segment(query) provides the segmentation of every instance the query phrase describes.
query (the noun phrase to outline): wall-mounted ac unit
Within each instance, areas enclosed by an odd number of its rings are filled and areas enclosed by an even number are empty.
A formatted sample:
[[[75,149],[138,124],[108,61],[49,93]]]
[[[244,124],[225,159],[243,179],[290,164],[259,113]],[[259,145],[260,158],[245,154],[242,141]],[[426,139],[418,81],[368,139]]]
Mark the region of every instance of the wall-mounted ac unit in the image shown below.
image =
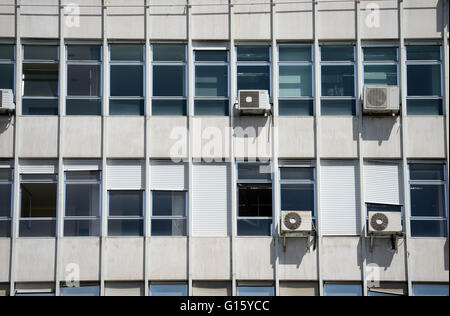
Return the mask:
[[[239,96],[238,109],[241,114],[256,115],[261,115],[270,112],[271,108],[269,93],[267,90],[239,90]]]
[[[311,211],[282,211],[281,227],[281,231],[282,235],[286,235],[300,233],[306,233],[310,234],[313,230],[313,219]]]
[[[0,89],[0,113],[4,113],[13,112],[15,109],[13,91],[9,89]]]
[[[400,103],[399,86],[389,86],[375,85],[373,86],[365,86],[364,91],[364,100],[363,105],[364,107],[363,112],[366,114],[398,114],[400,111]]]
[[[401,234],[403,231],[402,220],[402,216],[401,212],[369,212],[369,234],[375,234],[392,235]]]

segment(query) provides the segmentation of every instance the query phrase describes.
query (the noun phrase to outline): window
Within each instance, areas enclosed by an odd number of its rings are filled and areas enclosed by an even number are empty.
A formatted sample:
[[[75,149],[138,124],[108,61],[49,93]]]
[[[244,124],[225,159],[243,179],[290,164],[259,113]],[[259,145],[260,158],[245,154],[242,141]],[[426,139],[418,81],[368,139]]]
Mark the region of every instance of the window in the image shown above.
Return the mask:
[[[64,236],[69,237],[92,236],[100,236],[101,180],[100,172],[88,171],[81,171],[79,172],[66,172],[65,201]]]
[[[363,296],[362,286],[359,284],[338,284],[328,283],[324,285],[324,290],[325,296],[350,297],[356,297]]]
[[[143,236],[143,210],[144,200],[143,191],[109,191],[109,207],[108,230],[108,236],[128,236],[132,237],[137,236]]]
[[[238,217],[237,222],[238,236],[272,236],[272,216],[273,212],[272,197],[272,173],[270,164],[248,163],[239,163],[238,166]]]
[[[228,64],[228,51],[195,51],[195,58],[196,62],[195,69],[195,115],[212,116],[228,116],[230,112],[229,95]]]
[[[180,297],[184,297],[188,296],[188,286],[185,284],[151,284],[150,287],[150,295],[153,296],[159,296],[163,297],[165,296]]]
[[[101,46],[68,45],[67,48],[67,88],[66,111],[66,115],[102,115],[101,89],[102,67]]]
[[[447,211],[448,202],[446,201],[447,183],[445,166],[441,164],[410,164],[409,170],[410,174],[411,226],[411,233],[413,237],[448,237],[447,224]]]
[[[186,236],[187,232],[187,192],[163,191],[152,191],[152,236]]]
[[[407,46],[407,109],[408,115],[443,115],[443,91],[441,46]]]
[[[137,116],[144,115],[144,85],[144,45],[131,45],[115,44],[110,46],[110,106],[110,115],[133,115]]]
[[[15,45],[0,45],[0,89],[10,89],[15,91]]]
[[[24,45],[24,51],[23,74],[23,88],[22,115],[58,115],[59,79],[59,61],[58,46],[54,45]]]
[[[381,282],[378,287],[370,287],[368,290],[368,296],[375,297],[392,297],[407,296],[408,294],[408,287],[406,283]]]
[[[12,201],[13,184],[12,177],[12,173],[11,169],[0,169],[0,238],[5,237],[11,237],[11,233]]]
[[[22,174],[21,179],[21,201],[20,218],[19,237],[55,237],[56,230],[57,198],[57,175]]]
[[[449,295],[449,285],[447,284],[413,284],[413,292],[414,296],[431,297],[448,297]]]
[[[398,49],[395,47],[366,47],[364,50],[364,85],[381,85],[398,86]]]
[[[261,45],[257,46],[237,46],[237,90],[266,90],[271,92],[271,71],[270,64],[271,60],[270,47],[265,45]]]
[[[82,285],[79,287],[62,287],[61,290],[61,296],[76,297],[95,297],[100,296],[100,287],[96,285]]]
[[[355,85],[355,50],[354,46],[321,46],[321,52],[322,94],[321,103],[322,111],[322,115],[326,116],[341,115],[356,115],[356,101],[355,94],[356,90]]]
[[[16,283],[15,286],[15,296],[22,297],[51,297],[55,296],[55,289],[53,284],[47,283]]]
[[[271,297],[275,296],[275,291],[273,286],[238,286],[237,291],[237,295],[240,297]]]
[[[153,88],[152,111],[152,115],[159,116],[183,116],[187,115],[187,82],[186,59],[186,45],[173,45],[161,44],[159,45],[153,45]]]
[[[312,45],[280,45],[279,50],[279,112],[281,116],[310,116],[314,115],[313,86],[313,70]]]

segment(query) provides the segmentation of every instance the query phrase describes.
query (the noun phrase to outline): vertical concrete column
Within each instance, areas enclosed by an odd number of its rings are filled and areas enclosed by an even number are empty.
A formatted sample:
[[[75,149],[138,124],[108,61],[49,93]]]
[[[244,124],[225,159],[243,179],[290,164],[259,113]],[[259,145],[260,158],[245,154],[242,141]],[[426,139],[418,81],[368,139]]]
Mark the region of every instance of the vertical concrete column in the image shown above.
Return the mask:
[[[450,163],[449,156],[450,158],[449,147],[450,147],[449,143],[450,139],[449,128],[450,124],[449,119],[450,112],[449,105],[449,46],[449,13],[449,0],[445,0],[443,5],[444,7],[442,12],[443,16],[443,54],[444,76],[444,99],[445,109],[446,133],[446,158],[447,164],[446,168],[447,176],[447,181],[449,181],[449,171]],[[449,222],[447,219],[447,231],[450,231]]]

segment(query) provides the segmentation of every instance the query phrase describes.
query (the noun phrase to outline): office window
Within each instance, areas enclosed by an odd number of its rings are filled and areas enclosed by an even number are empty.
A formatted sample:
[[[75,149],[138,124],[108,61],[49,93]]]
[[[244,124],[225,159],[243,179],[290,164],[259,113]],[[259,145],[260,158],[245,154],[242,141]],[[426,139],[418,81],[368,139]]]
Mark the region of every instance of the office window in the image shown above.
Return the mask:
[[[185,284],[151,284],[150,287],[150,296],[171,297],[184,297],[188,296],[188,286]]]
[[[144,210],[143,212],[144,200],[143,191],[109,191],[109,206],[108,229],[108,236],[143,236],[143,224]]]
[[[12,194],[13,190],[12,171],[11,169],[0,169],[0,238],[5,237],[11,237],[11,228],[12,206]]]
[[[186,58],[186,45],[177,45],[159,44],[152,46],[153,50],[153,87],[152,110],[152,115],[159,116],[183,116],[187,115],[187,81]]]
[[[411,216],[411,233],[413,237],[448,237],[447,227],[448,213],[448,201],[446,201],[447,183],[445,166],[441,164],[410,164],[409,168],[410,174],[410,194]]]
[[[368,296],[375,297],[392,297],[407,296],[408,294],[408,287],[406,283],[381,282],[378,287],[370,287],[368,290]]]
[[[237,46],[237,90],[266,90],[271,92],[271,70],[270,66],[271,58],[269,46],[262,45],[260,46]]]
[[[314,106],[313,98],[314,94],[313,89],[314,84],[313,75],[312,45],[279,45],[279,112],[281,116],[313,116],[313,104]]]
[[[398,86],[398,49],[395,47],[366,47],[364,50],[364,85],[381,85]]]
[[[163,191],[152,191],[152,236],[186,236],[187,232],[187,192]]]
[[[22,297],[51,297],[55,296],[55,291],[54,284],[46,283],[16,283],[15,286],[15,296]]]
[[[237,295],[240,297],[271,297],[275,296],[275,290],[273,286],[238,286],[237,291]]]
[[[447,284],[413,284],[413,292],[414,296],[431,297],[448,297],[449,295],[449,285]]]
[[[15,45],[0,45],[0,89],[8,89],[15,90]]]
[[[239,163],[238,166],[238,211],[237,225],[239,236],[272,236],[272,219],[273,213],[272,190],[272,173],[270,164],[244,163]]]
[[[408,115],[443,115],[443,88],[441,46],[407,46],[407,109]]]
[[[76,297],[95,297],[100,296],[100,287],[97,285],[82,285],[79,287],[62,287],[61,290],[61,296]]]
[[[68,45],[67,48],[67,87],[66,110],[66,115],[102,115],[101,94],[102,71],[101,46]]]
[[[110,105],[110,115],[136,115],[134,116],[144,115],[144,85],[144,51],[145,49],[143,45],[130,45],[114,44],[110,46]]]
[[[334,297],[332,296],[343,297],[356,297],[363,296],[363,292],[362,287],[360,284],[336,284],[328,283],[324,285],[324,290],[325,296],[329,296]]]
[[[230,112],[229,97],[228,62],[228,51],[195,51],[195,115],[204,116],[228,116]]]
[[[57,175],[22,174],[21,179],[21,183],[20,218],[19,237],[55,237],[56,229],[57,199]]]
[[[88,171],[82,171],[78,172],[66,172],[65,197],[64,232],[64,236],[69,237],[96,236],[100,236],[101,190],[101,177],[100,172]]]
[[[24,45],[23,49],[24,53],[23,72],[23,88],[22,115],[58,115],[59,79],[59,61],[58,46],[54,45]]]
[[[355,84],[355,59],[354,46],[321,46],[321,53],[322,97],[321,99],[322,115],[329,116],[356,115],[356,107]]]

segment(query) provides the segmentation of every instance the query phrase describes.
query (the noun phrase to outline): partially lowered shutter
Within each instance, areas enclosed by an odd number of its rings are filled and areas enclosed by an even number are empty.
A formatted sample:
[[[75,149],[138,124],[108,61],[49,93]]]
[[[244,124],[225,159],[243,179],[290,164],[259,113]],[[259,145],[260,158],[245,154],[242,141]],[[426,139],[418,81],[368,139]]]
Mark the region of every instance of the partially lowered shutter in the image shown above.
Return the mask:
[[[402,186],[401,182],[402,176],[401,168],[399,163],[391,162],[373,162],[367,161],[364,165],[364,180],[365,202],[368,203],[380,204],[397,205],[403,205],[402,192]]]
[[[67,171],[97,171],[101,170],[101,161],[97,160],[64,160],[64,170]]]
[[[110,190],[145,190],[145,172],[144,163],[141,161],[114,161],[112,160],[107,162],[107,188]]]
[[[21,174],[54,174],[58,172],[58,166],[57,161],[49,160],[21,160],[19,163],[19,169]]]
[[[170,161],[151,161],[150,170],[151,174],[150,178],[151,188],[152,190],[167,191],[181,191],[188,190],[188,169],[186,163],[174,163]]]

